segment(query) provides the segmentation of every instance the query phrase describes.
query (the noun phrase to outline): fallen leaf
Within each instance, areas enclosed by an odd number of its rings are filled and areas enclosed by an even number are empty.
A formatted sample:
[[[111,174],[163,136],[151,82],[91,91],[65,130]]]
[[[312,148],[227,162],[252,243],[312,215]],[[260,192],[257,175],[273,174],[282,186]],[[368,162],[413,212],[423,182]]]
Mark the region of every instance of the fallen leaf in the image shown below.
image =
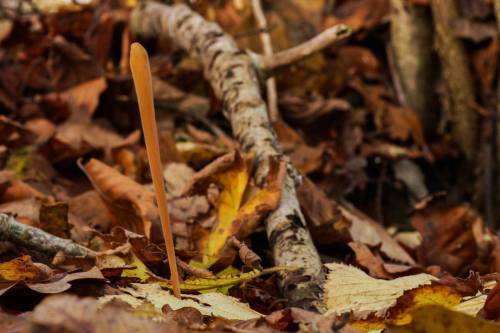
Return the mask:
[[[162,290],[158,284],[133,284],[132,288],[122,288],[121,290],[136,298],[147,300],[154,305],[158,310],[167,304],[171,309],[176,310],[185,307],[191,307],[200,311],[203,315],[220,317],[235,320],[245,320],[258,318],[262,315],[252,310],[245,304],[241,303],[235,298],[218,293],[208,293],[200,295],[183,295],[181,300],[177,298],[168,291]],[[114,299],[121,299],[126,302],[130,298],[122,298],[118,295],[114,296],[106,296],[99,298],[102,305]],[[137,304],[130,304],[133,306]],[[141,303],[144,301],[138,301]]]
[[[217,221],[210,232],[197,241],[202,257],[201,262],[195,265],[203,267],[210,267],[219,259],[228,239],[232,236],[243,237],[247,235],[252,231],[263,216],[277,207],[281,196],[281,188],[285,174],[285,165],[271,161],[269,173],[264,187],[256,189],[255,193],[251,194],[249,199],[244,202],[244,195],[247,190],[250,176],[250,169],[249,162],[238,153],[234,152],[219,158],[194,175],[190,191],[200,191],[207,188],[210,183],[215,183],[221,190],[218,198]]]
[[[39,263],[32,263],[30,256],[23,256],[4,263],[0,263],[0,295],[6,294],[6,292],[15,288],[21,288],[25,287],[42,294],[60,293],[71,288],[70,282],[87,279],[98,280],[105,280],[100,271],[95,267],[88,271],[60,275],[55,273],[46,265]]]
[[[28,288],[37,292],[45,294],[51,294],[60,293],[65,291],[71,288],[71,282],[82,280],[88,280],[105,281],[105,279],[98,268],[96,267],[84,272],[71,273],[66,275],[62,278],[56,281],[43,283],[28,283],[26,284]]]
[[[19,123],[10,119],[4,115],[0,115],[0,133],[3,133],[0,137],[0,144],[5,146],[14,148],[18,148],[25,145],[33,143],[36,139],[36,135],[26,127]]]
[[[389,2],[385,0],[355,0],[351,1],[347,1],[335,8],[333,15],[328,17],[325,21],[324,26],[329,27],[339,24],[345,24],[349,26],[354,30],[359,30],[363,29],[368,30],[372,29],[383,22],[390,12]]]
[[[183,194],[185,191],[195,173],[195,171],[191,168],[185,164],[181,163],[169,163],[165,168],[163,174],[166,186],[167,192],[174,197],[177,197]]]
[[[11,282],[26,281],[38,281],[46,279],[48,276],[47,271],[40,266],[32,262],[30,256],[25,255],[7,262],[0,263],[0,280]]]
[[[419,261],[425,265],[438,265],[453,274],[457,274],[465,270],[467,271],[478,258],[478,238],[482,234],[483,222],[481,218],[468,204],[454,205],[447,204],[442,197],[431,197],[420,204],[410,217],[412,225],[419,231],[422,236],[423,241],[419,249]]]
[[[427,274],[412,275],[394,279],[389,281],[374,279],[362,271],[354,267],[341,264],[327,264],[326,266],[329,270],[328,278],[325,284],[325,292],[324,301],[329,313],[335,313],[340,314],[352,312],[356,318],[365,319],[370,315],[374,315],[380,317],[384,316],[388,310],[397,304],[397,300],[407,291],[426,285],[430,285],[436,278]]]
[[[105,77],[100,77],[95,79],[82,83],[60,93],[54,93],[62,100],[68,104],[71,112],[70,121],[86,122],[89,121],[92,115],[96,109],[99,101],[99,97],[106,88],[107,86]]]
[[[125,138],[108,129],[93,123],[89,123],[75,122],[71,121],[58,126],[55,136],[49,140],[50,152],[52,158],[59,160],[63,160],[71,158],[79,157],[93,150],[103,150],[110,153],[111,150],[132,144],[138,141],[140,137],[140,131],[134,131]]]
[[[388,257],[398,262],[414,266],[415,262],[412,258],[387,232],[381,225],[353,207],[345,205],[339,205],[340,211],[351,224],[350,233],[353,240],[367,245],[371,247],[380,246],[380,251]]]
[[[497,283],[494,288],[490,291],[484,304],[484,308],[483,308],[485,315],[486,319],[498,319],[500,316],[500,284],[498,283]]]
[[[500,331],[500,325],[476,318],[470,316],[462,313],[451,310],[441,306],[434,305],[430,305],[418,308],[411,314],[412,322],[405,326],[389,326],[390,332],[399,333],[427,332],[438,333],[492,333]]]
[[[457,305],[453,307],[453,310],[459,312],[472,316],[476,317],[478,314],[483,308],[485,304],[486,300],[488,296],[486,295],[481,295],[483,294],[477,296],[473,296],[469,298]]]
[[[81,298],[71,295],[57,295],[59,296],[50,297],[41,302],[34,310],[32,318],[30,319],[32,330],[38,330],[49,333],[63,332],[86,333],[112,332],[121,333],[131,333],[135,332],[156,333],[168,331],[177,332],[183,332],[175,323],[171,322],[163,324],[154,321],[139,315],[134,315],[134,311],[114,304],[107,305],[100,307],[97,300],[89,298]]]
[[[71,227],[68,222],[68,204],[63,202],[58,202],[53,204],[48,204],[42,203],[39,213],[39,225],[41,229],[53,235],[63,238],[70,238],[70,231]]]
[[[384,267],[384,263],[382,259],[374,254],[372,252],[367,246],[361,243],[357,242],[351,242],[347,245],[354,251],[356,258],[356,263],[365,268],[368,269],[370,276],[381,279],[388,279],[392,278],[392,275],[388,273]]]
[[[150,237],[151,221],[158,216],[154,194],[142,185],[123,175],[118,171],[95,159],[91,159],[84,167],[96,190],[101,194],[102,198],[107,205],[113,217],[112,222],[114,225],[121,226],[131,231]]]
[[[89,240],[90,235],[84,229],[91,228],[101,232],[105,232],[109,229],[111,222],[111,216],[105,204],[97,191],[93,190],[92,191],[88,191],[70,199],[68,203],[68,211],[70,215],[70,220],[75,228],[80,238],[83,239]]]

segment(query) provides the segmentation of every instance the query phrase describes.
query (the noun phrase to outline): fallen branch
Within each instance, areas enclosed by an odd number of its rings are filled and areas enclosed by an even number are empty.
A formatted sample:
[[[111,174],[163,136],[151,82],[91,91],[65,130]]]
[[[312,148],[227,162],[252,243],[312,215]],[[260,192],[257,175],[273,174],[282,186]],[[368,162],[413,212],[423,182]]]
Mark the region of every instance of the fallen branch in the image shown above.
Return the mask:
[[[256,179],[258,183],[262,182],[269,169],[270,158],[275,158],[288,161],[281,151],[274,131],[270,125],[266,107],[260,93],[256,68],[249,55],[238,48],[234,40],[215,23],[205,21],[202,17],[184,5],[167,6],[152,2],[138,4],[131,17],[131,30],[135,35],[151,37],[169,38],[188,51],[191,56],[198,59],[202,62],[206,79],[210,82],[215,94],[223,103],[223,112],[230,122],[235,136],[245,150],[252,151],[256,158]],[[275,265],[282,266],[301,267],[299,271],[288,271],[281,274],[280,284],[285,295],[293,305],[303,307],[314,307],[319,297],[324,276],[320,259],[314,246],[298,203],[295,186],[299,177],[296,177],[293,167],[289,164],[289,171],[284,184],[280,205],[266,220],[267,236],[272,247]],[[288,57],[278,56],[276,64],[284,64],[297,59],[302,55],[308,55],[326,44],[323,36],[319,42],[304,43],[311,46],[301,51],[292,49]],[[345,26],[328,30],[336,36],[344,36],[348,30]]]
[[[97,253],[71,240],[58,237],[50,234],[40,229],[24,224],[20,223],[13,217],[6,214],[0,214],[0,239],[12,242],[13,243],[28,248],[53,255],[62,251],[66,256],[77,257],[95,257]]]
[[[268,30],[268,26],[266,18],[262,8],[261,1],[259,0],[252,0],[252,6],[255,19],[258,27],[261,31],[259,35],[261,40],[262,48],[263,46],[264,55],[268,58],[273,57],[273,49],[270,34]],[[279,119],[278,100],[276,84],[276,79],[273,77],[268,77],[266,81],[268,108],[270,120],[273,122]]]
[[[252,57],[259,68],[265,71],[272,71],[278,68],[290,65],[303,59],[308,56],[320,51],[325,48],[334,43],[345,39],[351,35],[352,31],[348,26],[341,24],[329,28],[319,34],[313,38],[299,45],[289,49],[276,53],[271,56],[252,54]]]

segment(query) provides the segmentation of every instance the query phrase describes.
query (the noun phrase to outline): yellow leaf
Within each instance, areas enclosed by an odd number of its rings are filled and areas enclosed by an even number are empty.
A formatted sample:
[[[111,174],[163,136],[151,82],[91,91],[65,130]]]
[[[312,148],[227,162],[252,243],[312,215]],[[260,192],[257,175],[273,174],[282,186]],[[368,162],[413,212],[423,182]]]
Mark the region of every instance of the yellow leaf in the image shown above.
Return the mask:
[[[25,255],[4,263],[0,263],[0,280],[16,282],[15,281],[27,280],[31,281],[39,279],[47,275],[36,265],[32,262],[30,256]]]
[[[142,282],[143,282],[150,278],[152,274],[144,263],[138,258],[134,255],[133,254],[131,260],[126,264],[134,266],[136,267],[133,269],[126,269],[122,271],[121,277],[126,277],[137,278]]]
[[[214,264],[220,257],[226,243],[231,236],[244,237],[251,233],[260,220],[269,212],[275,209],[279,204],[283,182],[286,172],[286,166],[285,162],[279,163],[275,160],[270,161],[269,173],[263,188],[249,186],[251,156],[242,157],[237,151],[221,157],[203,169],[194,176],[194,184],[201,184],[216,183],[221,190],[219,197],[219,204],[217,208],[217,221],[208,235],[200,239],[198,243],[199,251],[202,255],[201,262],[190,262],[194,266],[207,268]],[[245,201],[246,196],[250,198]]]
[[[249,178],[249,172],[248,167],[244,159],[238,154],[236,154],[234,164],[226,171],[216,176],[216,181],[223,189],[219,197],[218,220],[208,237],[206,247],[202,252],[204,254],[202,260],[206,268],[209,267],[217,260],[219,253],[224,246],[228,238],[233,235],[231,226],[238,213]]]
[[[390,326],[390,332],[395,333],[410,333],[417,332],[440,333],[496,333],[500,332],[500,325],[473,317],[459,312],[453,311],[444,307],[435,305],[427,305],[414,310],[411,314],[412,320],[410,324],[403,326]]]
[[[462,298],[460,294],[454,290],[446,286],[440,285],[433,285],[429,286],[423,286],[413,290],[409,291],[404,295],[398,299],[397,305],[390,310],[389,318],[385,321],[395,325],[403,325],[411,322],[411,312],[417,308],[427,305],[438,305],[451,308],[459,304]]]

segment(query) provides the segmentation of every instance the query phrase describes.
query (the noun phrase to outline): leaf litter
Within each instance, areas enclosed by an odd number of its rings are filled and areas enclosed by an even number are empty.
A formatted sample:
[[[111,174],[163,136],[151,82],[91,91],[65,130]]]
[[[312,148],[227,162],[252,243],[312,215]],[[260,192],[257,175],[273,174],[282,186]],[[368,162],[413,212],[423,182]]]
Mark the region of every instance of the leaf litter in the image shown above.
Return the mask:
[[[318,313],[292,307],[280,288],[280,276],[287,271],[300,271],[301,267],[274,267],[272,247],[266,234],[266,218],[280,206],[287,168],[285,164],[251,155],[233,139],[221,112],[224,107],[209,87],[198,62],[164,40],[146,41],[150,56],[164,175],[177,255],[181,270],[183,299],[173,297],[155,196],[152,187],[128,62],[128,44],[142,37],[131,34],[130,13],[139,1],[65,1],[61,0],[3,1],[0,8],[0,212],[13,216],[19,225],[35,227],[60,241],[76,242],[93,255],[76,256],[42,251],[28,241],[16,242],[0,233],[0,330],[5,331],[84,332],[235,331],[280,331],[355,332],[385,329],[390,332],[497,332],[500,315],[500,241],[498,235],[498,145],[495,115],[498,75],[498,36],[493,1],[457,1],[463,14],[449,25],[454,40],[461,44],[476,86],[474,112],[481,120],[476,157],[470,159],[453,132],[457,121],[453,97],[440,54],[429,60],[427,91],[432,120],[413,104],[404,79],[413,69],[402,72],[394,39],[390,39],[390,25],[403,16],[409,20],[422,17],[432,24],[433,1],[368,0],[263,2],[274,52],[300,44],[329,27],[343,22],[355,31],[351,38],[274,72],[281,118],[271,124],[285,153],[302,176],[296,191],[303,216],[328,273]],[[261,53],[262,48],[250,1],[204,1],[190,2],[193,9],[229,32],[241,48]],[[269,163],[268,175],[258,180],[253,173],[259,163]]]

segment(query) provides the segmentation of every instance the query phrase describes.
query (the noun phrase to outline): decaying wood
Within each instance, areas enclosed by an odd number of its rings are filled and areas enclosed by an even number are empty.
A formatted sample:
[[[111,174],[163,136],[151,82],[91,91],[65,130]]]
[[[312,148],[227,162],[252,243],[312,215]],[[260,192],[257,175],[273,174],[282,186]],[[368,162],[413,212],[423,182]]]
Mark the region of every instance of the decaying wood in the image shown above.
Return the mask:
[[[80,257],[84,256],[89,257],[97,256],[95,252],[71,240],[58,237],[50,234],[40,229],[24,224],[17,222],[15,218],[6,214],[0,214],[0,239],[5,240],[24,247],[33,249],[42,252],[53,255],[61,251],[67,256],[76,257]]]
[[[259,34],[265,57],[272,57],[274,52],[273,51],[271,37],[269,32],[266,18],[262,8],[261,1],[259,0],[252,0],[252,6],[255,19],[258,27],[258,28],[263,31]],[[269,117],[272,122],[276,121],[279,117],[278,102],[277,90],[276,85],[276,81],[274,77],[269,77],[266,81],[267,97]]]
[[[433,69],[432,42],[433,34],[430,16],[425,7],[413,5],[403,0],[391,0],[391,33],[390,46],[396,71],[396,75],[401,89],[401,103],[407,106],[418,113],[423,126],[430,132],[435,119],[431,108],[433,96],[432,89],[433,91],[432,81]]]
[[[473,84],[474,81],[469,66],[469,62],[465,48],[461,41],[453,35],[451,22],[459,18],[458,6],[456,0],[432,0],[431,4],[434,20],[434,24],[436,32],[436,45],[442,68],[444,79],[446,84],[447,92],[445,96],[446,102],[451,108],[453,120],[453,127],[452,132],[454,139],[461,147],[466,156],[471,160],[474,156],[476,151],[478,120],[477,114],[473,107],[475,98]]]
[[[256,66],[249,55],[238,47],[234,40],[215,23],[205,21],[202,17],[184,5],[169,6],[150,2],[137,5],[132,15],[131,22],[132,33],[141,36],[170,38],[177,44],[187,50],[192,57],[197,58],[202,62],[205,76],[210,83],[217,97],[222,100],[224,114],[230,122],[235,136],[245,150],[252,151],[256,158],[256,179],[258,183],[263,181],[269,169],[269,159],[274,158],[287,160],[281,151],[274,131],[270,125],[266,107],[260,92]],[[324,275],[318,253],[314,246],[298,203],[295,187],[300,178],[289,163],[289,171],[284,184],[280,206],[267,217],[266,224],[267,236],[272,247],[275,264],[279,266],[300,267],[298,271],[284,272],[280,280],[281,286],[286,297],[296,306],[309,307],[318,300]],[[270,69],[285,65],[298,60],[348,35],[350,30],[345,26],[331,28],[312,40],[292,49],[276,54],[272,58],[260,57],[262,68]]]

